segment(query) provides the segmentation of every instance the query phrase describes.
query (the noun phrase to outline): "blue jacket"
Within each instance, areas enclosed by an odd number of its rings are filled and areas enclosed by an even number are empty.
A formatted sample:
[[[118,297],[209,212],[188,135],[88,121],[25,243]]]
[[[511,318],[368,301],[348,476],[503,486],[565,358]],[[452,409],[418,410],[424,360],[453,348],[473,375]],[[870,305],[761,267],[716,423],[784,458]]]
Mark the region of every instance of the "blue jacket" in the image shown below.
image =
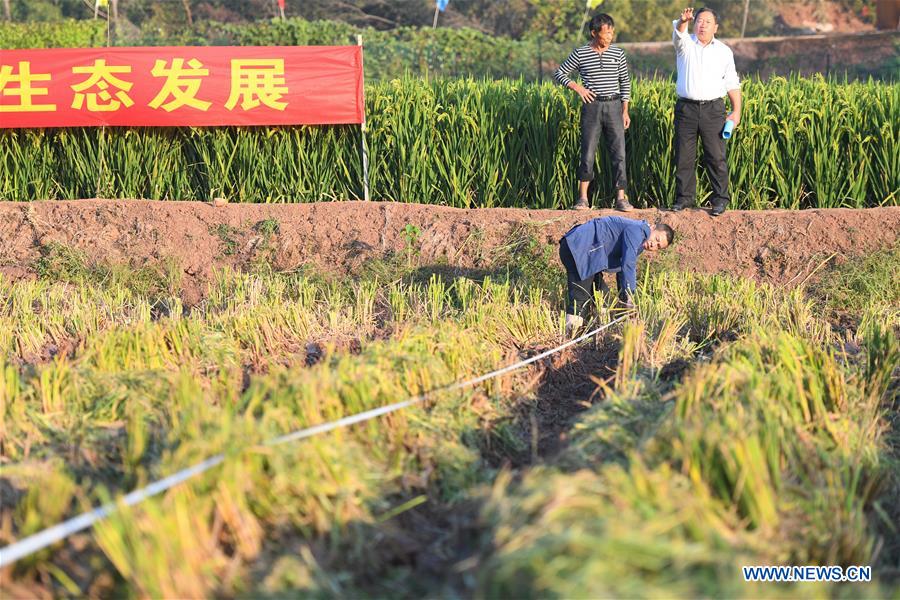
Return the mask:
[[[576,263],[579,279],[585,280],[602,271],[613,272],[622,272],[626,291],[631,292],[636,289],[636,271],[637,257],[643,250],[643,243],[650,235],[651,231],[648,222],[612,216],[595,219],[575,226],[566,233],[564,237]]]

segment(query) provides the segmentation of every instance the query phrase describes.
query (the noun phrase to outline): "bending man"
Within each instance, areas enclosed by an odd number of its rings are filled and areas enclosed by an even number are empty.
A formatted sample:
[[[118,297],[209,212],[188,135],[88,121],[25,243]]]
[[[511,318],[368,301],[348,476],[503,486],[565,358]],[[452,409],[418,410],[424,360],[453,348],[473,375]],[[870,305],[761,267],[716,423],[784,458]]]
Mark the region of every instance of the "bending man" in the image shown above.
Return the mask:
[[[675,235],[672,228],[664,224],[650,225],[645,221],[610,216],[595,219],[573,227],[560,240],[560,258],[567,272],[568,296],[566,311],[566,327],[568,332],[578,328],[593,305],[593,296],[596,289],[608,295],[609,290],[602,278],[602,272],[616,272],[619,298],[626,308],[632,307],[631,295],[636,288],[636,268],[638,256],[645,250],[652,251],[668,247],[674,240]]]

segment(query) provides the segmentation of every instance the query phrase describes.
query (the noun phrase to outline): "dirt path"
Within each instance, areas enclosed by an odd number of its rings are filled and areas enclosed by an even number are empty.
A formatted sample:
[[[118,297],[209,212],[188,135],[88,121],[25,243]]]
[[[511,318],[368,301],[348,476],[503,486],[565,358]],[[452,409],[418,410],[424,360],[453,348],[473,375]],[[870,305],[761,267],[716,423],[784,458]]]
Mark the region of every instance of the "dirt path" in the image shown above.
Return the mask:
[[[486,267],[515,238],[553,244],[572,225],[612,211],[585,212],[517,209],[460,209],[418,204],[347,202],[283,205],[242,204],[217,207],[202,203],[131,200],[81,200],[56,202],[0,203],[0,272],[14,279],[34,276],[34,266],[43,249],[55,243],[83,250],[91,259],[141,264],[173,257],[184,271],[185,302],[198,300],[214,266],[239,266],[263,257],[279,269],[292,269],[308,264],[320,270],[352,275],[366,260],[410,252],[421,265],[447,265],[468,268]],[[675,213],[646,210],[631,212],[629,217],[670,223],[677,231],[675,258],[680,267],[701,272],[725,272],[785,284],[796,282],[833,252],[839,261],[895,245],[900,237],[900,208],[783,211],[731,211],[716,219],[699,209]]]

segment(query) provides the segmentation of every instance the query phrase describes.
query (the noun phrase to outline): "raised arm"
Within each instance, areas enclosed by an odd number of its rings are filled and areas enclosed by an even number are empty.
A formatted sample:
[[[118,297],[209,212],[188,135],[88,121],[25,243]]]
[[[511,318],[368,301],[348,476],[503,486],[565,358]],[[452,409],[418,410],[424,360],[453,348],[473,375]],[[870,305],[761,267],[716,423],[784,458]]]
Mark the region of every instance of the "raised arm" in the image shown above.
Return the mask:
[[[684,43],[688,36],[687,32],[688,24],[693,18],[693,8],[684,8],[679,19],[673,21],[673,43],[678,53],[682,53]]]

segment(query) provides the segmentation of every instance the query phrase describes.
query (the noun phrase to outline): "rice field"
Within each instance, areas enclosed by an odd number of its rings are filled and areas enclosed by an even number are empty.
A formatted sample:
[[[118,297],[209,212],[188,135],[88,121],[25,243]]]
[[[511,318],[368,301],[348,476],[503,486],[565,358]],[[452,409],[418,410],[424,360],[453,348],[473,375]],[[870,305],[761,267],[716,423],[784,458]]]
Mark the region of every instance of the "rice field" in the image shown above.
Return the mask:
[[[896,250],[873,256],[850,277],[841,269],[789,290],[734,277],[683,272],[662,260],[641,273],[635,312],[593,341],[467,390],[447,391],[385,417],[294,443],[271,446],[264,442],[295,430],[389,404],[517,361],[563,342],[563,274],[544,248],[501,256],[478,278],[448,269],[421,269],[413,256],[369,267],[361,278],[347,280],[311,272],[219,271],[199,305],[182,306],[177,266],[163,262],[136,268],[92,262],[60,245],[41,260],[35,280],[0,279],[0,493],[0,544],[7,544],[209,457],[224,454],[223,464],[3,570],[0,586],[5,596],[174,597],[302,597],[895,596],[898,590],[900,463],[897,405],[900,376],[900,258]],[[739,567],[758,564],[871,565],[872,584],[746,584]],[[619,314],[604,305],[597,324]],[[568,385],[577,377],[591,382],[586,388]]]
[[[23,201],[44,199],[133,198],[206,201],[222,196],[233,202],[305,202],[363,198],[359,127],[218,128],[88,128],[0,131],[0,199]],[[574,172],[579,157],[579,100],[571,92],[554,84],[463,79],[431,80],[410,77],[371,84],[365,88],[372,199],[466,207],[562,208],[571,206],[575,192]],[[900,84],[891,82],[836,82],[822,78],[776,77],[766,81],[748,80],[743,85],[742,124],[727,146],[734,209],[772,209],[896,206],[900,201]],[[675,100],[674,85],[666,79],[637,79],[630,110],[633,124],[626,135],[630,198],[638,206],[669,206],[674,200],[673,111]],[[597,156],[596,201],[611,206],[613,179],[603,151]],[[699,178],[698,199],[704,199],[710,188],[704,174]]]

